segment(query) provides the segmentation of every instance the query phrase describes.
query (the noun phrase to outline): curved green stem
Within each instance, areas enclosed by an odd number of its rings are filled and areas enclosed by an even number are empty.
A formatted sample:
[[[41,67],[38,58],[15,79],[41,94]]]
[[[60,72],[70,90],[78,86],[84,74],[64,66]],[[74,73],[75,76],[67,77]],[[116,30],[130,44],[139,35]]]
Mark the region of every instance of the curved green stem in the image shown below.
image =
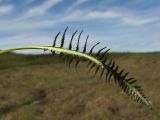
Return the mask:
[[[111,77],[112,75],[116,78],[114,79],[118,78],[117,81],[119,82],[119,86],[121,86],[121,87],[124,91],[125,92],[132,96],[134,98],[138,101],[139,101],[148,107],[150,106],[150,103],[146,98],[141,91],[142,90],[137,89],[136,87],[131,84],[135,83],[132,81],[128,82],[126,79],[126,75],[125,77],[119,73],[117,72],[118,68],[116,69],[113,67],[116,65],[112,64],[110,67],[108,64],[107,68],[105,64],[101,62],[102,61],[98,59],[92,55],[89,55],[89,54],[77,51],[64,48],[59,47],[47,46],[25,46],[23,47],[12,48],[0,51],[0,55],[1,54],[17,50],[35,49],[46,50],[57,52],[58,52],[70,55],[81,57],[83,58],[91,61],[97,65],[99,65],[102,69],[106,69],[108,72],[109,70]],[[122,80],[120,79],[123,78]]]
[[[103,68],[103,66],[102,62],[98,60],[92,56],[90,56],[87,54],[73,50],[71,50],[63,48],[56,47],[46,46],[26,46],[22,47],[12,48],[0,51],[0,55],[1,54],[17,50],[22,50],[31,49],[35,49],[48,50],[52,51],[65,53],[71,55],[75,55],[81,57],[82,57],[91,61],[92,61],[98,65],[102,66]]]

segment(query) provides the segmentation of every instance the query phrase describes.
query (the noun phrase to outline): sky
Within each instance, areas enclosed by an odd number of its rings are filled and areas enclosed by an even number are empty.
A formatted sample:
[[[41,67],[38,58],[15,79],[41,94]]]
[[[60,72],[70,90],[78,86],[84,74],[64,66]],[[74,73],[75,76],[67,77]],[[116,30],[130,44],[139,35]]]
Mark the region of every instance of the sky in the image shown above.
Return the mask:
[[[67,25],[69,27],[65,43],[66,48],[68,44],[74,31],[78,30],[79,33],[82,29],[84,31],[81,40],[81,47],[83,46],[87,35],[89,35],[88,44],[88,49],[94,44],[98,41],[102,43],[98,46],[100,47],[106,46],[115,52],[151,52],[160,51],[160,0],[0,0],[0,49],[4,49],[21,46],[36,45],[52,45],[55,36],[59,31],[63,32]],[[23,53],[38,53],[38,51],[28,50],[30,51],[20,51]],[[75,45],[78,35],[78,33],[76,38],[75,36]]]

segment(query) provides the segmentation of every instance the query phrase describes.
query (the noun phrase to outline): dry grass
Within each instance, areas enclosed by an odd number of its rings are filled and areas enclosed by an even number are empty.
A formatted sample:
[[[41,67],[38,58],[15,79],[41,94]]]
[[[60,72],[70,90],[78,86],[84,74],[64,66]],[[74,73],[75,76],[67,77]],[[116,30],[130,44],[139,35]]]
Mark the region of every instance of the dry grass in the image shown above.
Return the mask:
[[[160,53],[149,53],[147,54],[112,54],[111,56],[116,59],[116,63],[120,65],[121,68],[124,68],[131,73],[130,76],[135,76],[138,80],[138,84],[140,84],[144,89],[145,94],[148,96],[153,103],[153,111],[149,110],[142,105],[132,100],[118,88],[114,83],[106,84],[104,79],[100,80],[98,77],[94,78],[91,73],[89,74],[85,63],[78,65],[78,73],[75,73],[74,66],[70,70],[62,61],[57,58],[54,58],[48,55],[38,55],[34,56],[28,55],[24,55],[6,54],[0,56],[0,119],[3,120],[136,120],[159,120],[160,116],[160,101],[159,103],[160,95],[160,73],[159,75],[160,67]]]

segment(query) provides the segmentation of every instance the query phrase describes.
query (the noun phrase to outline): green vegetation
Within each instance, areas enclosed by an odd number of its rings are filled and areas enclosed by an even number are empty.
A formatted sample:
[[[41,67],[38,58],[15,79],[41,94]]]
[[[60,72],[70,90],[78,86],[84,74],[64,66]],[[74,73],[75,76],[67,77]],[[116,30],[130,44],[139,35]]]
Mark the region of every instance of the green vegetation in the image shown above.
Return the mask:
[[[101,71],[100,75],[100,79],[104,76],[107,83],[109,83],[112,77],[114,78],[114,82],[127,94],[133,98],[135,100],[143,104],[149,108],[151,108],[150,103],[151,103],[145,96],[142,88],[136,84],[135,84],[137,80],[134,80],[136,79],[132,77],[128,77],[129,72],[125,72],[124,69],[120,69],[119,67],[112,58],[109,58],[108,50],[109,52],[110,48],[106,50],[107,47],[104,47],[98,50],[97,52],[93,53],[94,48],[99,44],[101,43],[99,42],[95,44],[90,48],[89,52],[87,52],[87,44],[89,36],[89,34],[87,37],[84,44],[83,50],[81,50],[79,49],[80,39],[83,31],[80,32],[78,36],[76,47],[74,50],[73,45],[73,41],[75,34],[76,36],[77,31],[74,32],[71,37],[69,44],[67,48],[64,47],[65,38],[68,27],[64,30],[61,40],[60,38],[60,46],[57,46],[57,39],[60,34],[60,32],[56,35],[52,46],[27,46],[21,47],[11,48],[4,50],[0,51],[0,54],[11,52],[17,50],[36,49],[41,50],[48,51],[52,52],[53,55],[57,55],[65,57],[65,62],[68,62],[70,68],[70,64],[74,61],[75,61],[75,67],[77,70],[77,66],[80,62],[81,61],[85,61],[88,63],[87,67],[89,67],[89,71],[90,71],[94,68],[96,68],[94,75],[95,75],[100,71]]]
[[[97,77],[93,77],[94,70],[92,71],[93,73],[88,74],[88,69],[85,62],[80,63],[77,68],[78,72],[74,71],[74,63],[70,70],[64,62],[58,57],[54,57],[51,55],[20,55],[9,53],[0,55],[0,120],[32,120],[30,119],[38,120],[47,120],[51,119],[56,120],[105,120],[109,119],[116,120],[143,120],[141,119],[148,120],[159,120],[160,114],[160,106],[159,102],[160,96],[159,94],[160,88],[159,89],[160,84],[159,80],[160,76],[159,72],[160,70],[160,54],[158,53],[133,54],[129,53],[112,53],[111,56],[112,58],[116,59],[116,64],[118,64],[121,68],[125,68],[126,71],[130,71],[130,76],[136,76],[136,78],[143,88],[148,97],[152,100],[154,109],[151,111],[147,109],[142,105],[132,101],[127,95],[123,93],[121,89],[119,88],[112,82],[108,84],[105,83],[105,78],[99,79],[99,74],[97,74]]]

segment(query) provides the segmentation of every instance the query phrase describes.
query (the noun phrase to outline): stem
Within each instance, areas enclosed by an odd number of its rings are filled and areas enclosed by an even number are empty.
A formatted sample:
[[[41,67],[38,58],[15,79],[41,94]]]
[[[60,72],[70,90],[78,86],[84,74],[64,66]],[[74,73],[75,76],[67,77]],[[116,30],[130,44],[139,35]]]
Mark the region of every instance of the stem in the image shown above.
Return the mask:
[[[91,61],[92,61],[98,65],[102,66],[103,68],[103,66],[102,62],[98,60],[94,57],[84,53],[73,50],[71,50],[64,48],[57,47],[45,46],[23,46],[25,47],[20,47],[12,48],[0,51],[0,55],[1,54],[17,50],[22,50],[31,49],[35,49],[48,50],[52,51],[65,53],[71,55],[75,55],[81,57],[82,57]]]

